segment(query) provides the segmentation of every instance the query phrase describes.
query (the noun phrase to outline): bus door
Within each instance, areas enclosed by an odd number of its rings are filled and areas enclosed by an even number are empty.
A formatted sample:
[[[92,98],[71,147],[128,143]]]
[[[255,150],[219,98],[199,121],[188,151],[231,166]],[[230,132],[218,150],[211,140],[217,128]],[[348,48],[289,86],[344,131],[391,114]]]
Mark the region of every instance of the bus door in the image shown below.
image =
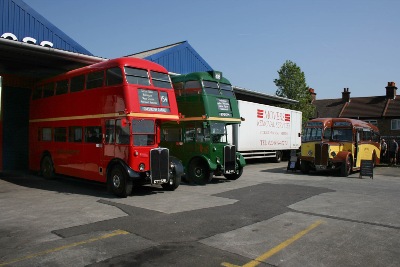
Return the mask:
[[[104,153],[104,147],[102,135],[102,126],[89,126],[84,128],[84,145],[83,152],[84,176],[88,179],[100,181],[105,181],[105,169],[102,165],[102,160]]]
[[[106,168],[111,159],[117,158],[121,159],[128,163],[130,138],[130,125],[126,119],[109,119],[111,120],[106,120],[105,125],[105,136],[103,154],[104,152],[103,164],[103,168]]]
[[[209,123],[207,122],[196,122],[195,127],[195,149],[200,152],[200,154],[209,156],[210,152],[210,141],[211,143],[210,134],[210,130]]]
[[[83,140],[83,127],[79,126],[70,126],[68,129],[68,144],[69,149],[67,151],[67,157],[65,161],[68,162],[62,172],[67,175],[74,176],[78,176],[78,177],[82,176],[84,171],[83,156],[84,145]]]
[[[183,138],[182,133],[182,132],[184,128],[182,127],[183,123],[182,123],[172,126],[173,127],[168,127],[164,126],[162,130],[162,135],[161,146],[165,146],[169,147],[171,157],[172,156],[174,156],[182,160],[186,157],[185,155]]]
[[[184,149],[186,154],[193,156],[194,153],[195,155],[196,149],[196,128],[195,123],[190,122],[185,124],[184,133]]]

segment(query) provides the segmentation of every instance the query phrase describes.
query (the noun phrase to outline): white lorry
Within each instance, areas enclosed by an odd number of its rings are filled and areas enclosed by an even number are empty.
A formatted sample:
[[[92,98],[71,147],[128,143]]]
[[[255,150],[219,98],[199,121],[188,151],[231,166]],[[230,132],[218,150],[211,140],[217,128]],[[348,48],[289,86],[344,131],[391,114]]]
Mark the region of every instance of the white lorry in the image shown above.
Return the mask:
[[[285,151],[298,150],[301,144],[302,116],[302,112],[273,106],[238,100],[240,116],[245,120],[239,125],[233,125],[228,128],[228,142],[236,146],[237,151],[241,153],[245,159],[260,158],[273,158],[275,162],[280,162]]]

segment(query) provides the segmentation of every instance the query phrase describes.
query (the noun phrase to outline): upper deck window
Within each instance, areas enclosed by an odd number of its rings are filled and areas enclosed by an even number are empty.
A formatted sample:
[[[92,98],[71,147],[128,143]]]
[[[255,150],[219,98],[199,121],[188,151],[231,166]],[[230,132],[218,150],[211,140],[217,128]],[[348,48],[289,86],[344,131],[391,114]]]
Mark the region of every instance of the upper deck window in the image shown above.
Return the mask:
[[[153,84],[155,87],[168,88],[168,89],[172,88],[172,87],[169,75],[165,73],[155,72],[156,71],[151,71],[151,75],[153,83]]]
[[[202,87],[200,81],[187,81],[185,84],[185,94],[189,95],[196,94],[201,94]]]
[[[227,84],[220,83],[220,87],[222,95],[225,96],[229,97],[233,97],[235,96],[231,85]]]
[[[68,80],[63,80],[61,81],[57,81],[56,84],[56,95],[66,94],[68,91]]]
[[[122,84],[123,80],[122,76],[122,72],[120,68],[118,67],[114,67],[116,68],[111,68],[106,70],[106,82],[107,86],[117,85]]]
[[[48,83],[43,86],[43,97],[49,97],[54,95],[54,83]]]
[[[79,75],[81,76],[72,77],[71,79],[70,88],[70,92],[75,92],[82,91],[84,89],[85,81],[85,76],[83,75]]]
[[[218,95],[219,95],[219,87],[217,82],[207,81],[203,81],[204,89],[207,94]]]
[[[42,96],[42,90],[43,86],[39,86],[35,88],[34,88],[33,92],[32,97],[33,100],[38,99],[40,99]]]
[[[140,69],[129,67],[125,67],[125,71],[127,82],[131,84],[136,84],[149,86],[150,84],[149,76],[147,70]]]
[[[91,89],[101,87],[103,86],[104,74],[104,72],[103,71],[99,71],[97,72],[93,72],[88,74],[87,77],[86,85],[86,89]]]
[[[184,92],[183,89],[184,91],[184,83],[182,82],[177,82],[179,83],[174,83],[173,86],[175,91],[175,95],[177,96],[181,96]]]

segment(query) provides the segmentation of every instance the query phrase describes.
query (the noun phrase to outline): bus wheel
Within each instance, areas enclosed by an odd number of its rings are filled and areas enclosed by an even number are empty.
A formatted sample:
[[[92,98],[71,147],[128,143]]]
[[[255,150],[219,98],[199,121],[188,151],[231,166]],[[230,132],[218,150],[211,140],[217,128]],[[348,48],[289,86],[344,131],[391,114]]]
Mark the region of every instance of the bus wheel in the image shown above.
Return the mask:
[[[118,165],[112,168],[108,182],[112,192],[117,196],[120,197],[124,198],[131,194],[132,193],[133,183],[130,179],[128,179],[127,175],[123,168]]]
[[[282,151],[276,151],[276,155],[274,159],[275,164],[276,163],[280,163],[282,159]]]
[[[344,177],[349,177],[347,176],[351,173],[352,165],[352,160],[350,156],[349,155],[346,159],[346,161],[342,163],[340,171],[341,171],[341,176]]]
[[[203,160],[195,159],[190,162],[190,164],[188,169],[188,173],[187,175],[190,182],[194,182],[194,183],[203,185],[206,184],[211,181],[213,177],[213,173],[210,170],[208,166]]]
[[[310,166],[309,162],[305,161],[301,161],[300,168],[301,172],[304,174],[308,174],[310,171]]]
[[[174,172],[168,183],[162,184],[160,185],[164,188],[163,189],[170,191],[174,191],[177,187],[178,188],[181,182],[181,176],[176,174],[174,169]]]
[[[41,168],[40,166],[41,175],[46,179],[53,179],[54,177],[54,166],[51,158],[49,155],[45,155],[47,156],[44,156],[41,162]]]
[[[224,177],[229,180],[236,180],[242,175],[243,171],[243,167],[240,167],[237,172],[236,172],[232,174],[224,174]]]

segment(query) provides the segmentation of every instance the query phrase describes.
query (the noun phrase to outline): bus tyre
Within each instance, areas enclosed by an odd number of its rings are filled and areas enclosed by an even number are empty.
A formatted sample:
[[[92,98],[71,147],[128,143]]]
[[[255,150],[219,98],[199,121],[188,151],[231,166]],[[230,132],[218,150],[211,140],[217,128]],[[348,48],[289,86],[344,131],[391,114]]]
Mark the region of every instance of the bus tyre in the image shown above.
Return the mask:
[[[177,188],[178,188],[181,182],[182,176],[184,172],[184,169],[181,161],[175,157],[171,156],[170,157],[170,166],[171,164],[170,171],[169,182],[161,185],[164,189],[169,191],[173,191]]]
[[[41,174],[45,179],[53,179],[54,177],[54,166],[51,158],[50,155],[45,155],[47,156],[44,156],[41,162],[40,168]]]
[[[300,168],[301,172],[304,174],[308,174],[310,171],[310,166],[309,162],[305,161],[301,161]]]
[[[112,193],[119,197],[124,198],[125,198],[132,193],[133,183],[127,176],[127,174],[123,168],[119,165],[116,165],[111,171],[110,176],[108,181],[109,185],[110,190],[111,189]]]
[[[239,169],[237,170],[238,171],[232,174],[224,174],[224,177],[229,180],[236,180],[242,175],[243,171],[243,167],[239,167]]]
[[[168,183],[161,184],[162,188],[169,191],[173,191],[177,188],[179,187],[181,180],[181,176],[175,174],[175,170],[174,173],[172,177],[171,176]]]
[[[194,183],[202,185],[209,183],[212,179],[213,178],[213,174],[210,170],[207,164],[204,160],[199,159],[195,159],[190,162],[188,170],[187,179],[188,179],[190,183]]]
[[[351,172],[352,166],[352,160],[350,156],[346,157],[346,158],[345,162],[343,162],[340,169],[341,173],[341,176],[344,177],[348,177]]]
[[[274,159],[275,164],[276,163],[280,163],[282,159],[282,151],[276,151],[276,155]]]

